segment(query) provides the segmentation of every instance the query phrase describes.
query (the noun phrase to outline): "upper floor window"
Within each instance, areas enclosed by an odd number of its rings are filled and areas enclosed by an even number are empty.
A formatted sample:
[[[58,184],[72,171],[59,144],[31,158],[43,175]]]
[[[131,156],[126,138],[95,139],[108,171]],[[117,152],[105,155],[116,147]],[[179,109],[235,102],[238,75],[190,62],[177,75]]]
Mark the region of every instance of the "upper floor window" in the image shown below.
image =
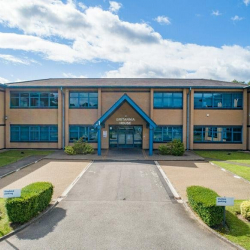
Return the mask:
[[[98,93],[96,92],[70,92],[70,99],[69,97],[70,103],[70,108],[98,108]]]
[[[220,92],[216,93],[204,92],[203,93],[195,92],[194,95],[194,108],[211,108],[218,109],[223,108],[221,109],[242,108],[243,106],[243,94],[238,92],[237,93],[233,92],[230,93],[226,92],[224,93]]]
[[[241,126],[237,127],[231,126],[194,126],[194,142],[213,143],[223,143],[221,142],[228,143],[241,143],[242,141],[242,128]]]
[[[183,106],[183,100],[182,96],[183,96],[182,92],[175,92],[177,93],[169,92],[154,92],[154,108],[182,108]]]
[[[53,93],[49,92],[10,92],[10,107],[13,108],[57,108],[58,106],[58,93],[54,92]]]
[[[10,141],[13,142],[57,142],[58,140],[58,129],[57,125],[11,125],[10,128]]]
[[[183,140],[182,139],[182,126],[158,126],[154,131],[154,142],[169,142],[174,140],[175,139]]]
[[[75,140],[78,140],[79,138],[83,138],[83,141],[88,142],[97,142],[97,129],[91,126],[86,126],[70,125],[69,128],[69,141],[71,142]]]

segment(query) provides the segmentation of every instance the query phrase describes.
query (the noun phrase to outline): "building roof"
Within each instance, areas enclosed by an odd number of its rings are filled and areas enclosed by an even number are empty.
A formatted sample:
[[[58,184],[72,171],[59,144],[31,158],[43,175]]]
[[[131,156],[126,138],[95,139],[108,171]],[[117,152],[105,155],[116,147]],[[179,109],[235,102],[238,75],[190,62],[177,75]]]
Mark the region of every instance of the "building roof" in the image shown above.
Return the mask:
[[[147,88],[151,87],[156,88],[190,88],[188,87],[197,88],[244,88],[248,86],[247,84],[205,79],[195,79],[157,78],[52,78],[48,79],[45,79],[29,81],[9,83],[5,87],[14,88],[41,88],[70,87],[74,88],[81,87],[87,88],[91,87],[114,88]]]

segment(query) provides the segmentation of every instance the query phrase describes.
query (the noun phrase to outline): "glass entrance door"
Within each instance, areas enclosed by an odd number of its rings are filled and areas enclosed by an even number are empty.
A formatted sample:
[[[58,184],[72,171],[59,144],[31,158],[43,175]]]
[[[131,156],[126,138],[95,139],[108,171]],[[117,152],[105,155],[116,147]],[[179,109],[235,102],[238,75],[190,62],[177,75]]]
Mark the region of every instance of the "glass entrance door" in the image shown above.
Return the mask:
[[[123,148],[131,148],[136,147],[141,148],[142,146],[142,126],[110,126],[109,131],[109,142],[110,148],[114,147]]]

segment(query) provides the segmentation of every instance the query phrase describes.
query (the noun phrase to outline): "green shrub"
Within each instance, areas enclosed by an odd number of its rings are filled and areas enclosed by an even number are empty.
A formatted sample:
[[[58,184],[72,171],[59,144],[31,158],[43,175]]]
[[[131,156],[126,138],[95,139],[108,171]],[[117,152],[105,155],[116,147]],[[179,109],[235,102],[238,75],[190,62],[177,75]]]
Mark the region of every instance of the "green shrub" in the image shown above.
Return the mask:
[[[71,146],[66,146],[64,150],[65,153],[69,155],[74,155],[75,153],[74,148]]]
[[[30,184],[22,189],[20,198],[8,198],[6,201],[6,207],[8,215],[10,221],[16,223],[23,223],[28,221],[34,217],[40,212],[44,210],[49,204],[51,200],[53,192],[53,185],[48,182],[38,182]]]
[[[79,138],[79,140],[75,141],[73,146],[72,147],[74,154],[92,154],[94,151],[93,147],[89,144],[83,141],[83,137]]]
[[[84,142],[82,137],[80,138],[76,141],[74,141],[73,149],[76,155],[77,154],[83,154],[84,152],[85,142]]]
[[[182,140],[175,140],[177,139],[173,140],[171,147],[171,154],[175,156],[182,156],[184,153],[185,152],[184,145],[181,141]]]
[[[219,206],[216,206],[216,197],[220,197],[217,193],[210,189],[204,187],[198,186],[191,186],[187,188],[187,194],[189,203],[191,207],[201,218],[208,226],[212,226],[219,225],[223,220],[223,207]]]
[[[167,144],[165,145],[160,145],[158,149],[161,155],[170,155],[171,153],[171,145]]]
[[[245,219],[250,220],[250,200],[248,201],[243,201],[240,206],[241,214]]]
[[[94,151],[93,147],[89,144],[85,143],[85,145],[83,151],[84,154],[92,154]]]
[[[160,145],[158,149],[160,153],[160,154],[164,155],[168,155],[181,156],[185,153],[184,144],[179,140],[176,139],[164,145]]]

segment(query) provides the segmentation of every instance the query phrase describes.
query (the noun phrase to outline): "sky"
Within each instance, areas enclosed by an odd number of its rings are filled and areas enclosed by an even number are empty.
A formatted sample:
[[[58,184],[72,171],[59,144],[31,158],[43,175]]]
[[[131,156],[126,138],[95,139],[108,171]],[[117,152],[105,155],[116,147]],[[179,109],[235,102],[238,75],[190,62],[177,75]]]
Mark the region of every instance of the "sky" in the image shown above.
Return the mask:
[[[0,0],[0,83],[51,78],[95,78],[104,77],[131,78],[135,77],[166,78],[200,78],[230,81],[235,79],[246,82],[250,81],[250,0],[211,0],[207,1],[193,0],[129,0],[123,1],[89,0]]]

